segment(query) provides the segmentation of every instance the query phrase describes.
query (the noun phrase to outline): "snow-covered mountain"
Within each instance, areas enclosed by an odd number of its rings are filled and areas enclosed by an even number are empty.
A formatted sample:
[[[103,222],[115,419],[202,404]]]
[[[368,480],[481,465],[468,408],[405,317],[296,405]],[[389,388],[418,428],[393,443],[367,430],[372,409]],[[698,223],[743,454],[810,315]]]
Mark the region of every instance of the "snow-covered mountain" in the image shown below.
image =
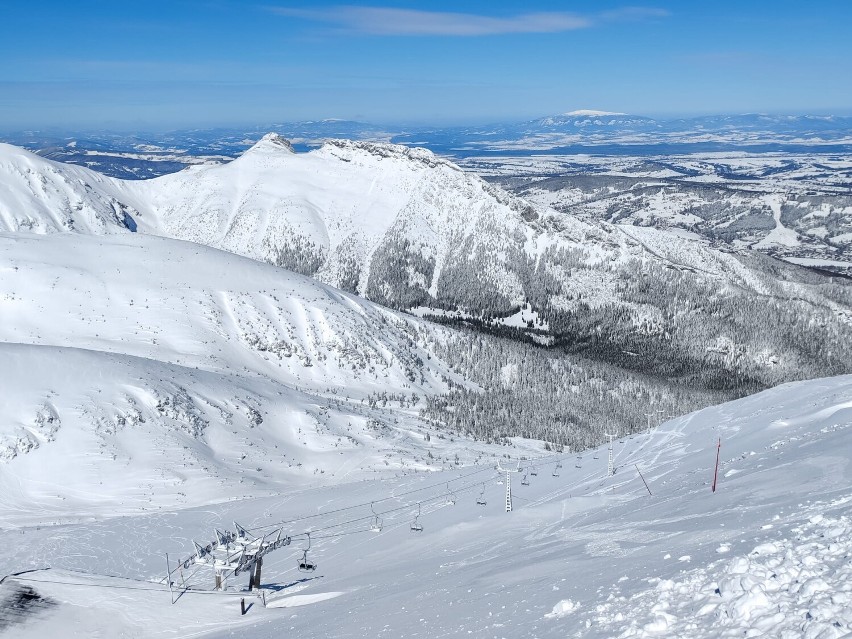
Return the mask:
[[[135,222],[138,212],[130,210],[111,195],[113,181],[106,176],[84,168],[50,161],[17,147],[0,143],[0,231],[23,231],[39,233],[64,232],[75,232],[101,234],[135,230]]]
[[[552,345],[557,344],[642,372],[697,380],[698,386],[753,389],[791,379],[850,370],[846,350],[813,348],[818,343],[850,344],[850,287],[754,254],[722,252],[673,234],[594,221],[584,222],[515,197],[427,151],[394,145],[339,141],[308,153],[295,153],[287,141],[273,134],[264,138],[241,157],[226,165],[193,167],[176,174],[145,181],[102,180],[90,194],[91,208],[121,206],[136,213],[137,230],[216,247],[288,268],[391,307],[455,321],[460,319]],[[31,206],[15,202],[4,206],[18,215],[39,220],[41,193],[30,191]],[[803,336],[798,322],[811,322],[810,334]],[[46,170],[59,171],[58,165],[44,162]],[[128,230],[116,219],[113,229]]]
[[[549,116],[530,121],[524,124],[516,125],[519,130],[526,128],[527,134],[539,131],[558,131],[573,132],[580,131],[587,133],[602,131],[648,131],[661,128],[660,124],[652,118],[624,113],[593,110],[577,110],[561,114]]]
[[[426,460],[425,435],[431,428],[418,416],[426,396],[446,391],[448,383],[469,385],[434,354],[434,343],[446,338],[447,330],[389,310],[288,271],[200,245],[142,234],[106,235],[58,234],[0,234],[0,382],[5,390],[0,407],[0,476],[5,503],[23,521],[47,507],[32,491],[50,492],[50,509],[59,517],[80,517],[107,503],[115,512],[222,500],[244,494],[247,485],[261,491],[318,480],[340,481],[395,468],[434,467],[454,463],[439,440]],[[107,497],[91,486],[117,484],[130,482]],[[480,443],[463,456],[468,462],[491,447]],[[39,476],[37,484],[19,479]]]
[[[650,366],[656,374],[674,359],[691,361],[688,370],[722,369],[773,383],[803,372],[847,371],[841,359],[810,364],[811,355],[792,339],[774,337],[797,331],[784,325],[792,304],[802,316],[821,316],[830,333],[813,339],[829,340],[850,330],[849,289],[841,284],[826,298],[827,282],[803,270],[765,260],[756,255],[725,253],[668,233],[596,222],[582,222],[512,196],[424,150],[368,143],[336,142],[310,153],[297,154],[277,136],[268,136],[232,164],[198,168],[152,180],[121,183],[122,197],[145,216],[144,230],[218,247],[309,274],[335,287],[355,292],[381,304],[434,317],[454,314],[503,327],[518,326],[531,337],[585,344],[584,350],[659,354],[658,344],[665,342],[672,356],[661,355],[666,363]],[[679,296],[702,298],[708,294],[727,311],[718,315],[698,304],[688,311],[675,307]],[[757,296],[773,300],[760,319],[743,311]],[[733,328],[733,324],[752,324],[746,334]],[[719,316],[737,317],[730,324]],[[649,297],[648,287],[660,289]]]
[[[231,164],[190,171],[151,180],[124,183],[128,199],[149,213],[152,232],[214,246],[315,276],[330,284],[394,306],[409,307],[428,304],[441,297],[443,281],[472,260],[489,265],[488,284],[517,304],[524,296],[510,263],[515,252],[542,234],[527,223],[538,215],[531,207],[424,150],[391,145],[335,141],[314,152],[296,155],[282,138],[269,135]]]

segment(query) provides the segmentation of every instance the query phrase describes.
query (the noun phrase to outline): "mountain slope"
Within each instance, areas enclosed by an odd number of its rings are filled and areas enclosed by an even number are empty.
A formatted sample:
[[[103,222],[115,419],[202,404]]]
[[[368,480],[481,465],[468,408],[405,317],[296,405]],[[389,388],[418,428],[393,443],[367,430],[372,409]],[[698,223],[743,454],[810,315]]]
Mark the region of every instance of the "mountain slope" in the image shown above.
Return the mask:
[[[798,328],[791,325],[790,304],[797,318],[818,318],[812,341],[827,342],[850,332],[850,287],[750,253],[725,253],[665,232],[600,223],[587,223],[517,199],[423,150],[365,143],[337,142],[307,154],[294,154],[282,140],[270,135],[232,164],[196,169],[150,181],[125,184],[128,199],[146,212],[154,232],[216,246],[285,266],[389,306],[435,317],[461,318],[496,328],[590,352],[626,367],[702,380],[698,383],[733,388],[743,384],[750,389],[796,377],[848,371],[844,357],[827,359],[796,339]],[[768,300],[760,315],[745,311],[758,299]]]
[[[229,636],[236,631],[263,639],[288,635],[344,638],[369,636],[650,637],[674,636],[692,639],[745,636],[757,629],[770,637],[843,637],[852,631],[852,593],[849,589],[850,505],[848,490],[852,460],[852,377],[792,384],[672,420],[655,431],[614,442],[615,476],[606,477],[606,449],[540,460],[528,486],[513,478],[514,511],[505,512],[500,474],[488,465],[428,476],[416,475],[253,497],[218,505],[68,525],[0,531],[0,572],[38,568],[3,581],[0,596],[4,602],[28,588],[34,605],[11,618],[10,633],[17,637],[42,637],[58,631],[117,636]],[[194,550],[191,541],[209,539],[213,528],[231,529],[234,519],[259,535],[283,524],[293,543],[264,557],[263,581],[265,601],[246,589],[247,575],[229,580],[226,594],[194,594],[213,585],[209,573],[173,605],[163,580],[165,551],[182,557]],[[297,572],[307,529],[313,531],[309,556],[318,566],[314,573]],[[711,489],[718,437],[721,441],[720,468],[715,493]],[[374,511],[382,514],[382,531],[368,530]],[[423,532],[412,533],[409,526],[419,511]],[[253,606],[240,616],[240,597]],[[181,578],[176,570],[174,587],[179,591]],[[564,467],[552,474],[557,458]]]
[[[505,271],[501,284],[515,299],[521,296],[514,276],[507,272],[506,259],[496,255],[495,234],[515,234],[522,244],[533,237],[521,216],[537,217],[532,208],[421,149],[353,142],[334,142],[308,154],[293,154],[287,142],[271,134],[231,164],[189,171],[148,181],[125,183],[129,198],[157,219],[153,232],[219,247],[311,275],[337,287],[370,295],[372,299],[400,307],[397,297],[409,298],[409,307],[436,297],[443,271],[471,258],[464,251],[493,252],[491,267]]]
[[[240,370],[314,388],[347,385],[361,378],[391,391],[435,389],[443,387],[440,366],[426,367],[422,340],[435,329],[409,316],[402,316],[297,274],[199,245],[141,234],[103,237],[65,234],[43,237],[21,234],[0,236],[1,293],[4,321],[0,327],[0,341],[81,348],[125,354],[215,371]]]
[[[389,310],[288,271],[204,246],[141,234],[96,236],[66,233],[41,236],[20,233],[0,235],[0,382],[5,390],[0,406],[0,481],[5,506],[23,521],[46,508],[61,517],[220,501],[242,495],[249,485],[262,492],[319,480],[339,481],[402,468],[433,468],[452,463],[444,439],[427,446],[429,425],[418,416],[425,396],[445,392],[450,384],[471,386],[435,354],[435,347],[450,331]],[[474,444],[461,458],[468,461],[495,447]]]
[[[559,346],[633,370],[703,388],[748,392],[787,380],[851,370],[852,287],[752,253],[725,253],[665,232],[576,219],[519,199],[424,150],[384,144],[337,141],[309,153],[295,154],[287,141],[270,134],[238,159],[226,165],[193,167],[180,173],[151,180],[104,182],[105,194],[137,212],[138,230],[213,246],[289,268],[385,305],[446,321],[460,321],[551,346]]]
[[[78,232],[100,234],[131,231],[135,230],[139,213],[113,197],[113,180],[102,174],[80,167],[50,161],[13,146],[0,142],[0,232],[17,231],[40,233],[63,232]]]

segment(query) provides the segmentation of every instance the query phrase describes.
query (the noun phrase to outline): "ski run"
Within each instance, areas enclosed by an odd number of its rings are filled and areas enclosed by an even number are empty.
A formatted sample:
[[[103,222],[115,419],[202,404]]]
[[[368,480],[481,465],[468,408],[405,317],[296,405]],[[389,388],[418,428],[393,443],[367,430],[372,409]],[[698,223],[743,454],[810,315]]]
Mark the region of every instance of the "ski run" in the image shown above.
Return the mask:
[[[506,513],[504,476],[493,461],[452,471],[394,473],[388,477],[320,486],[193,507],[68,523],[50,522],[3,528],[0,558],[7,576],[1,587],[5,634],[17,637],[81,636],[183,637],[199,636],[452,637],[843,637],[852,632],[850,455],[852,451],[852,376],[790,384],[670,421],[649,432],[613,441],[615,475],[606,477],[607,449],[531,457],[512,478],[513,511]],[[246,591],[247,576],[234,577],[224,592],[212,592],[212,582],[183,590],[174,574],[175,605],[165,581],[167,551],[175,558],[192,553],[192,540],[208,540],[215,529],[231,529],[235,520],[257,535],[281,525],[292,535],[292,544],[265,556],[261,594]],[[307,532],[313,532],[309,555],[317,570],[299,572]],[[718,487],[711,492],[717,442],[721,441]],[[411,530],[417,512],[422,531]],[[382,529],[371,530],[377,512]],[[250,608],[240,615],[241,598]]]

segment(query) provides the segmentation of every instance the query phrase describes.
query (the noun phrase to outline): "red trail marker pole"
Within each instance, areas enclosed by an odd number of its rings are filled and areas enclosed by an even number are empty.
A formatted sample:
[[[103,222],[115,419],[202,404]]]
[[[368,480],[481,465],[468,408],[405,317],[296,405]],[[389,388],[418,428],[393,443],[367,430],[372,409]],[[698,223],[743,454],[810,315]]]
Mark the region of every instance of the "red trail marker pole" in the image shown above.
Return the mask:
[[[718,472],[720,456],[721,439],[719,438],[717,445],[717,451],[715,468],[714,473],[714,478],[712,486],[712,492],[715,493],[717,484]]]

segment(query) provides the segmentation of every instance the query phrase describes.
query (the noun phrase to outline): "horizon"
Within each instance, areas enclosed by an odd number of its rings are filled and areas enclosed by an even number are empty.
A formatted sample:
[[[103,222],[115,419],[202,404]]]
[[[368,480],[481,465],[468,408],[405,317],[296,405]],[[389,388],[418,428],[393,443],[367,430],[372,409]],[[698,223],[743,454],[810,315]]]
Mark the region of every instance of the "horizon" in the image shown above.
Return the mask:
[[[754,116],[779,117],[796,117],[820,119],[835,118],[852,120],[852,109],[819,112],[805,111],[795,112],[783,111],[721,112],[664,114],[650,115],[643,113],[621,113],[611,112],[596,114],[577,114],[588,109],[577,109],[558,113],[543,113],[529,118],[508,118],[501,120],[475,120],[436,122],[431,121],[357,120],[342,118],[323,118],[258,122],[230,122],[212,123],[207,126],[168,126],[143,126],[139,123],[128,123],[105,122],[99,125],[65,125],[47,124],[40,126],[0,128],[0,134],[7,135],[45,134],[68,135],[104,134],[109,135],[155,135],[196,131],[207,132],[216,130],[276,133],[275,128],[290,125],[299,125],[337,122],[347,124],[382,127],[398,127],[389,133],[400,133],[407,127],[414,129],[423,128],[448,129],[459,127],[492,126],[518,124],[558,116],[595,117],[624,116],[650,119],[662,124],[684,120],[718,117],[739,117]]]
[[[165,2],[158,0],[139,7],[94,0],[71,5],[48,0],[36,12],[19,2],[7,7],[0,49],[0,122],[5,130],[57,128],[86,130],[155,131],[255,126],[329,119],[407,126],[447,126],[529,120],[586,108],[665,119],[742,113],[852,115],[852,87],[837,78],[852,77],[852,46],[846,34],[852,21],[852,5],[821,0],[806,7],[791,1],[750,3],[746,8],[728,0],[708,6],[683,6],[673,0],[643,3],[606,2],[538,0],[533,3],[495,6],[483,0],[419,3],[406,0],[357,5],[281,1],[249,6],[229,0]]]

